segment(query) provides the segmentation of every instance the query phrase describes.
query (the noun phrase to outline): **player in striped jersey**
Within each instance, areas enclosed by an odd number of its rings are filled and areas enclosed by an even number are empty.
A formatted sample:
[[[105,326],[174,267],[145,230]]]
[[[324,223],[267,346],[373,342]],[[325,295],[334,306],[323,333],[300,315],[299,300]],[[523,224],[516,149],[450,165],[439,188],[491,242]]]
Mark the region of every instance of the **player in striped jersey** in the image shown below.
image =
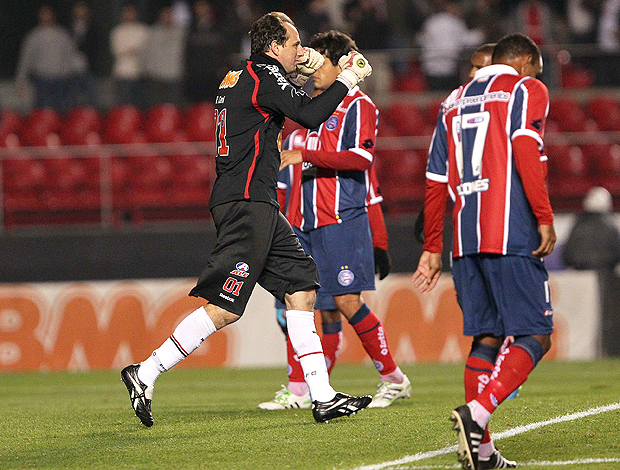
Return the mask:
[[[556,240],[552,212],[545,182],[547,157],[544,152],[543,135],[548,106],[548,92],[544,84],[535,78],[542,70],[542,58],[538,48],[528,36],[514,34],[502,38],[494,48],[491,65],[476,72],[472,81],[452,92],[442,105],[429,152],[425,206],[425,236],[424,251],[412,280],[422,293],[434,289],[441,272],[441,238],[445,200],[449,193],[454,202],[453,278],[464,319],[464,334],[474,338],[465,369],[466,404],[455,409],[451,415],[459,440],[459,459],[466,469],[515,467],[516,463],[507,461],[484,438],[491,413],[524,382],[537,363],[550,348],[553,324],[547,273],[542,258],[552,252]],[[498,355],[503,338],[514,335],[515,341]]]
[[[387,235],[378,203],[382,199],[373,180],[374,143],[377,137],[378,110],[369,97],[356,87],[344,99],[333,114],[316,129],[298,129],[288,137],[283,149],[279,188],[287,191],[286,214],[306,252],[314,258],[319,269],[319,278],[322,286],[317,292],[316,309],[321,310],[323,321],[323,344],[329,371],[334,363],[341,334],[341,314],[345,316],[354,329],[381,376],[381,383],[369,407],[387,407],[398,399],[410,396],[411,384],[392,358],[382,323],[363,301],[360,292],[375,289],[375,268],[369,216],[373,214],[375,240],[383,226],[384,239],[383,254],[387,248]],[[326,56],[324,64],[313,76],[316,95],[328,88],[336,78],[338,68],[337,61],[342,52],[356,49],[354,41],[343,33],[332,31],[316,35],[310,41],[311,47]],[[264,409],[280,409],[291,406],[308,406],[307,386],[289,345],[289,386],[277,393],[274,400],[258,405]]]

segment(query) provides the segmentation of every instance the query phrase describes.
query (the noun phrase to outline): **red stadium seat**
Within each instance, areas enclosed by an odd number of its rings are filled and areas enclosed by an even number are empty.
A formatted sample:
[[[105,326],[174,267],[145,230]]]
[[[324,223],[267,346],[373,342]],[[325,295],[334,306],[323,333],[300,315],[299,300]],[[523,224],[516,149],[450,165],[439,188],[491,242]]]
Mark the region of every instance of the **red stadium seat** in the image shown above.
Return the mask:
[[[0,129],[0,148],[16,148],[20,146],[20,139],[16,133],[9,132],[3,129]]]
[[[386,119],[401,135],[408,136],[417,136],[428,135],[432,133],[432,128],[430,128],[424,114],[415,104],[406,102],[396,102],[388,107]]]
[[[111,109],[108,114],[106,122],[105,140],[110,143],[123,144],[131,143],[135,140],[135,136],[141,132],[142,128],[142,118],[140,112],[137,107],[128,105],[123,105]]]
[[[597,96],[589,100],[586,106],[587,111],[594,119],[600,130],[607,131],[620,131],[620,103],[616,98],[609,96]]]
[[[0,110],[0,132],[7,133],[20,134],[23,123],[22,119],[19,113],[15,111],[7,109]]]
[[[45,182],[46,174],[45,168],[42,161],[28,158],[20,158],[18,159],[5,159],[2,166],[3,172],[3,187],[6,192],[25,191],[34,191],[41,188]]]
[[[215,139],[215,134],[214,115],[215,109],[213,104],[206,102],[195,104],[188,109],[185,118],[185,123],[184,128],[190,141],[195,142],[213,142]]]
[[[427,156],[425,150],[392,150],[388,151],[378,151],[376,159],[381,161],[379,179],[382,183],[381,188],[385,206],[390,214],[414,212],[414,207],[419,206],[424,197],[425,183],[425,171]]]
[[[571,97],[563,96],[551,100],[549,114],[549,119],[554,120],[558,125],[561,131],[566,132],[583,132],[588,130],[587,119],[585,114],[576,100]]]
[[[391,87],[393,91],[400,92],[420,93],[427,91],[427,85],[425,77],[418,64],[414,62],[410,62],[408,65],[406,74],[396,76]]]
[[[101,143],[100,133],[102,125],[100,116],[96,109],[89,107],[79,107],[71,110],[67,118],[64,122],[61,131],[61,138],[64,143],[71,145],[89,145]]]
[[[181,111],[175,106],[171,104],[161,104],[150,109],[147,115],[145,125],[147,137],[150,142],[172,142],[176,134],[179,130],[181,126],[183,118]]]
[[[46,169],[46,187],[51,190],[63,192],[70,191],[76,191],[80,189],[84,189],[90,185],[89,171],[83,159],[77,158],[73,158],[69,155],[63,154],[58,154],[42,161]]]
[[[424,110],[425,114],[427,118],[427,122],[434,128],[436,126],[438,115],[443,99],[437,99],[431,101],[425,105]]]
[[[199,155],[181,155],[171,157],[172,169],[172,182],[175,188],[192,187],[207,187],[211,184],[212,172],[211,168],[212,164],[208,159],[211,157]]]
[[[169,157],[157,156],[139,156],[134,157],[127,157],[131,170],[130,186],[136,188],[140,187],[159,188],[164,188],[170,186],[171,182],[171,163]]]
[[[58,136],[61,124],[61,120],[59,114],[54,110],[47,108],[40,108],[31,112],[22,129],[21,137],[25,144],[31,146],[55,146],[60,144],[60,139]]]
[[[592,71],[582,66],[578,66],[573,64],[562,65],[561,75],[562,87],[568,89],[572,88],[575,89],[577,88],[582,89],[591,87],[594,82],[594,75]]]

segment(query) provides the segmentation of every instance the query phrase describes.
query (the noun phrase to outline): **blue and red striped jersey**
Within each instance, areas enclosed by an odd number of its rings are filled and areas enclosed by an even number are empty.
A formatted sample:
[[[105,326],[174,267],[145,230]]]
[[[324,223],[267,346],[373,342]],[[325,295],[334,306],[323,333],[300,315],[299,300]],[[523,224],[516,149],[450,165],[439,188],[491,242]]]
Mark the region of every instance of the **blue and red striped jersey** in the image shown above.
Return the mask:
[[[340,104],[336,110],[325,122],[315,129],[296,129],[285,140],[282,150],[301,150],[304,157],[304,163],[297,165],[291,165],[280,172],[278,188],[287,190],[287,207],[285,213],[290,223],[304,231],[308,231],[321,226],[333,224],[355,217],[366,210],[367,205],[382,202],[372,164],[379,117],[379,113],[373,101],[355,86]]]
[[[449,193],[454,203],[453,217],[454,235],[453,257],[479,253],[530,255],[539,245],[538,221],[524,188],[524,178],[528,177],[526,172],[518,173],[513,153],[513,140],[522,135],[536,140],[540,156],[529,163],[543,166],[546,175],[546,159],[543,143],[545,121],[548,111],[548,92],[546,86],[535,78],[521,76],[510,66],[499,64],[479,69],[472,81],[454,91],[442,104],[430,149],[426,175],[428,180],[447,184]],[[546,188],[541,193],[548,198]]]

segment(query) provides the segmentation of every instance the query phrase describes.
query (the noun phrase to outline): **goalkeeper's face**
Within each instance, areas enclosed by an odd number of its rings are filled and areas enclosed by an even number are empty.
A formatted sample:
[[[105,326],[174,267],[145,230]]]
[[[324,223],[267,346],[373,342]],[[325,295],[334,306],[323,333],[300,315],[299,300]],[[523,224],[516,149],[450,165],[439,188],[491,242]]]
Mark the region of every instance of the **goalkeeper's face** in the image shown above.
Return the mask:
[[[297,29],[288,23],[284,23],[287,30],[287,39],[284,45],[279,45],[274,43],[274,51],[276,57],[283,67],[286,73],[289,73],[295,71],[298,62],[304,54],[304,50],[301,43]]]
[[[334,65],[328,57],[323,54],[325,58],[324,64],[312,75],[313,79],[314,89],[323,91],[330,87],[336,80],[341,71],[340,67],[338,65]]]

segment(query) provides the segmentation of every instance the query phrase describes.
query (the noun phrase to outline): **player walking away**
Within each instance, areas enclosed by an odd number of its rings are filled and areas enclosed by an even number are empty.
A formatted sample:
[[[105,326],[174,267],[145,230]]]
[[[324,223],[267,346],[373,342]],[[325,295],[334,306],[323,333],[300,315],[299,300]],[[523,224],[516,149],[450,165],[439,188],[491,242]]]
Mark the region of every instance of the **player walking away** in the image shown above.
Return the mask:
[[[475,74],[478,70],[491,64],[493,50],[495,46],[495,43],[487,43],[480,46],[475,50],[470,59],[471,68],[468,78],[473,79]],[[414,238],[423,245],[424,241],[424,208],[423,206],[416,219],[414,226]]]
[[[327,121],[313,129],[294,131],[288,138],[282,154],[282,165],[291,164],[280,173],[279,189],[288,190],[287,216],[305,251],[313,257],[317,264],[321,286],[318,292],[315,307],[321,311],[323,324],[323,342],[329,372],[334,365],[342,333],[342,314],[354,329],[381,376],[380,386],[369,407],[387,407],[399,398],[409,397],[411,393],[410,381],[397,365],[390,351],[382,322],[363,301],[360,292],[375,289],[375,267],[368,206],[380,201],[377,186],[370,185],[379,112],[372,101],[357,87],[353,87]],[[339,73],[338,58],[357,49],[354,41],[347,35],[337,31],[316,34],[310,41],[311,47],[323,54],[326,60],[313,76],[316,96],[325,93],[337,79]],[[258,405],[263,409],[278,409],[309,406],[308,389],[291,346],[288,346],[289,385],[277,393],[274,400]],[[387,249],[387,234],[379,206],[372,213],[381,218],[378,224],[382,225]]]
[[[316,128],[329,117],[349,91],[371,72],[369,64],[359,52],[354,52],[341,59],[341,71],[333,85],[315,100],[289,83],[285,75],[290,74],[300,82],[322,65],[323,59],[319,53],[301,46],[297,29],[286,15],[277,12],[267,14],[254,23],[250,32],[252,56],[227,74],[220,85],[216,99],[216,164],[217,176],[209,203],[218,236],[207,265],[190,295],[206,298],[208,303],[187,316],[177,327],[171,336],[143,362],[126,367],[121,374],[129,392],[132,406],[143,424],[150,427],[153,423],[151,404],[155,379],[192,353],[206,338],[217,330],[239,319],[257,282],[287,305],[287,325],[292,344],[300,360],[312,398],[312,412],[317,423],[352,414],[366,407],[371,401],[371,396],[355,397],[335,392],[330,385],[320,340],[316,333],[313,308],[318,286],[318,273],[314,261],[303,250],[285,217],[279,212],[276,190],[280,158],[278,140],[286,115],[307,128]]]
[[[472,81],[453,92],[442,105],[429,155],[425,204],[425,234],[424,251],[412,280],[422,293],[434,289],[441,272],[442,230],[446,196],[449,191],[454,203],[453,279],[464,318],[464,335],[473,336],[472,348],[466,363],[464,376],[466,404],[455,409],[451,416],[459,441],[459,459],[465,469],[512,468],[517,464],[503,458],[488,439],[487,423],[497,406],[522,384],[550,347],[553,327],[548,277],[542,258],[552,252],[556,239],[551,208],[545,183],[547,158],[542,141],[548,107],[548,92],[544,84],[535,78],[542,70],[542,61],[539,49],[529,37],[519,34],[503,37],[494,48],[491,65],[476,72]],[[503,338],[514,335],[514,342],[498,354]]]

